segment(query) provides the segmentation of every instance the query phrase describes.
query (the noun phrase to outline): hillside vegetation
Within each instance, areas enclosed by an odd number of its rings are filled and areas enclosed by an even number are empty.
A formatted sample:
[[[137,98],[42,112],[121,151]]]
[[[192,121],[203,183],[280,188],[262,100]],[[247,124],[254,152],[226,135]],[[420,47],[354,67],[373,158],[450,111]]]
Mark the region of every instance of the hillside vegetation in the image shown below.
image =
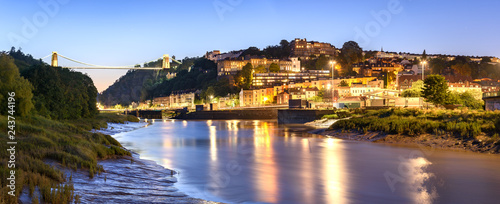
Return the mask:
[[[446,135],[465,140],[474,139],[479,136],[485,136],[496,141],[499,140],[500,126],[500,111],[491,111],[475,110],[471,111],[467,109],[459,110],[428,110],[412,109],[392,108],[392,109],[373,111],[365,111],[364,113],[345,120],[340,120],[332,125],[328,130],[334,130],[355,131],[365,133],[373,131],[382,132],[389,134],[398,134],[410,137],[417,136],[423,134],[430,134],[438,136]]]
[[[129,151],[125,151],[117,141],[108,135],[90,132],[90,130],[106,127],[108,122],[138,121],[134,116],[122,116],[115,113],[99,114],[96,105],[97,91],[91,79],[82,73],[47,65],[38,60],[33,59],[31,55],[26,55],[19,50],[13,49],[9,52],[0,52],[0,105],[4,108],[0,108],[0,143],[4,144],[15,141],[17,145],[6,147],[0,154],[0,177],[4,179],[0,181],[0,203],[17,203],[23,188],[27,187],[33,203],[68,203],[78,202],[78,196],[74,194],[71,182],[63,183],[71,180],[71,175],[65,175],[47,163],[56,162],[74,170],[88,170],[90,178],[104,170],[97,164],[97,160],[123,155],[130,155]],[[11,188],[7,186],[10,180],[5,179],[10,177],[15,170],[15,197],[8,194]],[[5,149],[16,149],[13,155]],[[13,135],[15,140],[9,140]]]

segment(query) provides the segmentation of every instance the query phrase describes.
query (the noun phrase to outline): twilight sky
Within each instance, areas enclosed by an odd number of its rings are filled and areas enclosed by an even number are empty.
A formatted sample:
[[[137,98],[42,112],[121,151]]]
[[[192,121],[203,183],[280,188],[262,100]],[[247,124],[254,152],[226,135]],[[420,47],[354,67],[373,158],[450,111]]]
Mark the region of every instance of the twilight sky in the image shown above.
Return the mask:
[[[268,45],[278,44],[281,39],[307,38],[311,40],[331,43],[340,48],[345,41],[356,40],[364,50],[378,50],[382,47],[388,51],[421,53],[425,48],[427,53],[444,54],[500,56],[499,24],[500,14],[500,1],[486,0],[471,1],[459,0],[354,0],[303,1],[293,0],[151,0],[144,1],[108,0],[104,1],[48,0],[29,1],[25,0],[0,0],[0,50],[9,50],[11,46],[21,47],[24,52],[31,54],[36,58],[42,58],[55,51],[68,57],[92,64],[112,66],[128,65],[152,60],[165,54],[174,55],[178,58],[201,56],[207,51],[217,49],[223,52],[242,49],[252,46],[263,48]],[[127,71],[121,70],[96,70],[87,72],[93,79],[99,91],[103,90]],[[60,59],[60,65],[73,66],[74,64]]]

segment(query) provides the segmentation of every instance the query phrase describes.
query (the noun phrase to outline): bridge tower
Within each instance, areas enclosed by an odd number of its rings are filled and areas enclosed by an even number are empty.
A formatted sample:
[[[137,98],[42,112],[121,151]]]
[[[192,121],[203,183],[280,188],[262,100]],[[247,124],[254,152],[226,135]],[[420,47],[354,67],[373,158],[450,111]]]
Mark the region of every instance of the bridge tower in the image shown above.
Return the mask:
[[[163,55],[163,59],[162,68],[167,69],[171,68],[170,67],[170,62],[169,55],[167,54],[165,55]]]
[[[53,51],[52,53],[52,57],[51,66],[56,67],[58,66],[58,55],[56,51]]]

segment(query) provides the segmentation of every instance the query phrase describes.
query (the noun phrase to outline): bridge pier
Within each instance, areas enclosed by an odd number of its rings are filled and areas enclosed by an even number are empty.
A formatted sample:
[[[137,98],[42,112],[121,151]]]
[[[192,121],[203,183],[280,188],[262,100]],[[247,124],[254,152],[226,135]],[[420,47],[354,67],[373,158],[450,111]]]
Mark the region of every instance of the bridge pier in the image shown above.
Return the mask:
[[[53,51],[52,54],[51,66],[54,67],[58,67],[58,55],[56,51]]]

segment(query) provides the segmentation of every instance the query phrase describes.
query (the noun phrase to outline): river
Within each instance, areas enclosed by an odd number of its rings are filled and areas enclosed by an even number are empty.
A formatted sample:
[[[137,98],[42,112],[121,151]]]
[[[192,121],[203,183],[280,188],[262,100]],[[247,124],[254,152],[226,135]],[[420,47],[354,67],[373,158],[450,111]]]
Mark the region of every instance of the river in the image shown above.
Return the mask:
[[[279,125],[274,121],[223,120],[193,121],[171,120],[156,120],[154,124],[134,131],[115,134],[114,137],[127,148],[140,154],[141,158],[153,160],[167,168],[180,172],[176,186],[181,191],[193,197],[228,203],[498,203],[500,196],[500,156],[472,153],[397,146],[337,139],[306,133],[307,127],[298,125],[292,126]]]

